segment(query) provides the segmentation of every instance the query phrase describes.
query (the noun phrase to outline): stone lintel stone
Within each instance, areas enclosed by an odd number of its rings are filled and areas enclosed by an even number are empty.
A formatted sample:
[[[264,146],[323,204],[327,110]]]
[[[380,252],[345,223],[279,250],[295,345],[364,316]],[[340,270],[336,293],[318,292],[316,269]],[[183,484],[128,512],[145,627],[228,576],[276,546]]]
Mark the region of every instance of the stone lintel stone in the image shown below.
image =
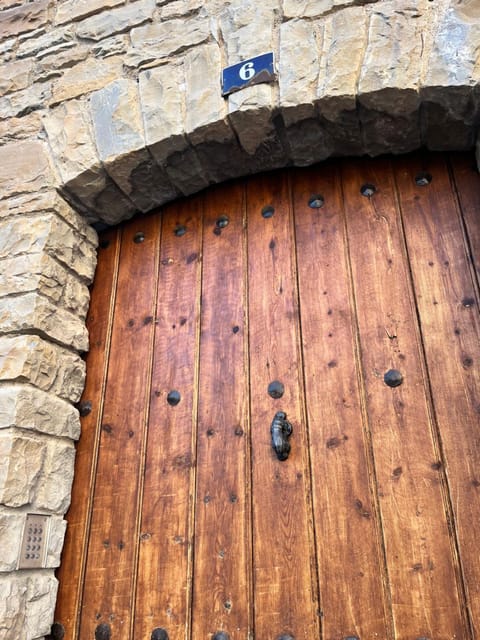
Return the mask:
[[[71,347],[76,350],[82,352],[88,351],[89,343],[87,330],[84,321],[72,313],[54,304],[49,300],[36,292],[31,292],[23,295],[7,296],[0,299],[0,334],[17,334],[21,333],[38,334],[64,346]]]
[[[310,22],[302,20],[293,20],[280,25],[280,52],[278,65],[279,73],[279,104],[285,126],[289,127],[299,121],[308,119],[315,118],[316,112],[314,105],[317,97],[317,86],[320,68],[320,58],[319,53],[322,49],[323,41],[323,30]]]
[[[0,429],[15,428],[38,432],[58,437],[63,437],[77,440],[80,435],[80,419],[78,410],[67,401],[27,384],[8,384],[2,383],[0,387]]]
[[[100,157],[108,173],[114,181],[137,207],[141,211],[146,212],[163,203],[173,199],[179,195],[170,182],[167,175],[156,163],[146,147],[142,115],[137,83],[133,80],[123,79],[112,83],[91,96],[91,110],[96,142]]]
[[[49,634],[53,619],[58,586],[53,570],[12,572],[0,575],[0,619],[2,623],[0,630],[6,638],[28,640],[38,639]]]
[[[139,88],[144,122],[146,143],[158,165],[165,168],[172,183],[182,194],[187,195],[205,188],[208,183],[196,154],[186,138],[185,125],[185,82],[183,65],[169,65],[143,71],[139,76]]]
[[[334,148],[334,144],[326,126],[318,117],[298,121],[286,128],[285,132],[289,147],[290,158],[296,166],[307,166],[314,163],[322,161],[331,156]]]
[[[26,140],[24,141],[15,141],[0,148],[0,165],[2,169],[0,176],[0,199],[26,192],[37,192],[49,187],[53,188],[58,182],[46,145],[38,140]]]
[[[50,107],[65,101],[99,90],[111,82],[123,75],[123,63],[124,57],[120,55],[106,58],[94,58],[90,57],[68,69],[62,75],[62,76],[53,82],[51,99],[49,101]]]
[[[49,342],[35,335],[20,335],[16,336],[0,336],[0,381],[12,383],[28,383],[44,391],[50,392],[64,399],[74,402],[78,402],[83,391],[85,379],[85,363],[76,353]]]

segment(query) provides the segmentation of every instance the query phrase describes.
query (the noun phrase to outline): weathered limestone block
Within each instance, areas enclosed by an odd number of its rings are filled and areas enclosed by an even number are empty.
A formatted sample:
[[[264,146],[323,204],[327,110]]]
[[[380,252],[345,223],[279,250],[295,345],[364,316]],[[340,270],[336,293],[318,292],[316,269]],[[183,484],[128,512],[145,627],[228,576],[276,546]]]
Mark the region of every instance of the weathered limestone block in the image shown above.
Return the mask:
[[[90,297],[88,287],[50,256],[44,253],[35,253],[15,257],[2,261],[0,273],[0,298],[11,295],[23,293],[35,292],[47,298],[60,307],[72,312],[79,318],[84,321],[87,313]]]
[[[60,565],[61,557],[61,553],[63,546],[67,526],[67,522],[60,516],[51,516],[49,524],[49,533],[46,560],[46,568],[55,568]]]
[[[16,52],[17,58],[22,58],[34,56],[39,59],[48,54],[54,46],[65,45],[72,48],[76,44],[75,35],[75,30],[71,27],[65,28],[59,28],[48,32],[38,37],[29,39],[21,43],[18,47]]]
[[[80,242],[84,241],[90,244],[95,249],[98,244],[98,236],[95,230],[91,226],[87,224],[83,216],[78,214],[55,190],[42,192],[25,194],[0,201],[0,219],[15,216],[25,216],[29,214],[40,213],[55,215],[64,221],[78,233],[81,238]],[[92,273],[94,271],[95,265],[93,265]]]
[[[91,46],[91,51],[96,57],[103,58],[109,57],[115,55],[124,55],[128,49],[130,44],[129,35],[126,34],[109,37]]]
[[[82,319],[70,312],[58,307],[50,301],[37,293],[33,292],[22,295],[10,296],[0,298],[0,334],[17,333],[39,333],[65,346],[71,347],[78,351],[84,352],[88,350],[89,343],[87,330]]]
[[[185,16],[186,16],[199,10],[205,6],[205,0],[174,0],[176,1],[171,1],[163,5],[160,11],[160,19],[163,20]]]
[[[0,12],[0,39],[5,39],[15,35],[35,30],[46,24],[48,17],[48,10],[49,0],[34,0],[33,2],[25,3],[20,6],[11,8]]]
[[[61,515],[65,514],[70,504],[71,490],[74,470],[75,450],[74,445],[71,441],[55,438],[45,438],[46,442],[45,456],[40,474],[34,488],[31,502],[35,509],[44,510]]]
[[[2,509],[0,507],[0,548],[2,551],[0,555],[0,573],[16,570],[18,562],[19,553],[25,518],[24,514],[17,511]],[[0,463],[0,477],[2,473],[1,469],[5,463]]]
[[[0,336],[0,380],[7,382],[29,383],[42,390],[48,391],[72,402],[78,402],[84,387],[85,373],[85,363],[78,355],[57,345],[50,343],[35,335],[25,335],[21,336]]]
[[[58,584],[52,570],[42,570],[0,575],[0,638],[7,640],[33,640],[38,639],[48,634],[52,624]]]
[[[66,401],[29,385],[19,384],[1,384],[0,389],[0,429],[16,428],[26,430],[30,430],[55,436],[68,438],[76,440],[80,435],[80,420],[78,410]]]
[[[65,71],[62,77],[57,80],[53,83],[52,96],[50,103],[52,106],[64,101],[81,96],[96,90],[100,89],[117,78],[121,77],[123,73],[123,56],[113,56],[108,58],[90,58]]]
[[[353,5],[362,5],[377,2],[380,0],[304,0],[300,2],[299,0],[283,0],[284,15],[288,18],[303,17],[315,17],[325,15]]]
[[[284,122],[287,127],[301,120],[312,118],[316,115],[314,106],[317,96],[317,87],[320,68],[320,55],[323,45],[323,24],[318,25],[309,21],[299,20],[292,20],[281,25],[280,32],[280,51],[278,64],[279,102]]]
[[[62,76],[65,70],[85,60],[88,56],[90,52],[88,46],[71,42],[58,45],[42,52],[42,57],[37,62],[34,68],[33,76],[34,82],[42,82]]]
[[[51,97],[51,82],[44,82],[30,85],[26,89],[12,93],[0,98],[0,119],[23,117],[34,111],[43,109]]]
[[[210,29],[210,21],[208,16],[195,16],[185,19],[174,19],[134,28],[130,33],[133,49],[129,52],[126,62],[127,66],[138,66],[142,60],[148,59],[152,60],[172,55],[180,51],[194,46],[206,41],[211,36]]]
[[[242,60],[276,49],[276,38],[275,27],[281,17],[280,0],[265,0],[260,3],[255,0],[232,0],[219,15],[219,23],[222,36],[226,46],[228,64],[234,64]],[[258,30],[261,29],[261,36]]]
[[[166,201],[173,199],[179,194],[171,184],[166,173],[156,164],[146,147],[142,114],[137,83],[128,79],[121,79],[91,95],[91,113],[94,126],[96,144],[102,161],[107,171],[112,178],[140,210],[146,212]]]
[[[56,4],[55,24],[57,25],[82,19],[99,12],[107,10],[124,3],[124,0],[68,0]]]
[[[24,89],[29,85],[33,64],[32,60],[16,60],[18,61],[7,62],[2,64],[2,73],[0,77],[0,95],[4,95],[7,93]]]
[[[93,138],[94,134],[89,111],[89,105],[86,99],[67,101],[44,114],[43,121],[56,162],[58,171],[61,176],[64,189],[72,191],[85,206],[94,213],[96,218],[112,224],[119,220],[129,218],[135,211],[135,207],[112,182],[101,164]],[[102,195],[106,191],[109,201],[115,201],[115,207],[112,212],[112,205],[102,208]]]
[[[0,121],[0,145],[6,145],[11,142],[36,137],[41,130],[41,120],[40,116],[36,111],[21,118],[10,118],[6,120]]]
[[[139,85],[140,99],[144,122],[146,143],[159,166],[165,166],[169,178],[174,186],[184,195],[196,192],[207,186],[208,182],[193,148],[189,144],[185,134],[185,93],[184,89],[185,85],[184,68],[173,64],[143,71],[139,76]],[[198,109],[202,108],[199,103]]]
[[[125,31],[152,19],[155,8],[155,0],[139,0],[123,7],[113,9],[107,12],[102,12],[87,19],[80,23],[77,28],[77,34],[80,38],[89,40],[98,41],[111,35]]]
[[[96,254],[94,246],[56,215],[51,213],[46,213],[35,216],[21,216],[0,220],[0,259],[10,258],[25,253],[34,253],[45,252],[76,272],[86,283],[90,283],[93,279],[96,262]]]
[[[47,452],[47,446],[45,442],[13,430],[1,430],[0,435],[0,504],[11,507],[20,507],[33,502],[35,488],[43,468]]]
[[[25,192],[39,191],[49,186],[54,186],[57,182],[52,164],[45,144],[39,141],[33,140],[10,143],[0,148],[0,165],[3,169],[0,173],[0,198],[3,198]]]

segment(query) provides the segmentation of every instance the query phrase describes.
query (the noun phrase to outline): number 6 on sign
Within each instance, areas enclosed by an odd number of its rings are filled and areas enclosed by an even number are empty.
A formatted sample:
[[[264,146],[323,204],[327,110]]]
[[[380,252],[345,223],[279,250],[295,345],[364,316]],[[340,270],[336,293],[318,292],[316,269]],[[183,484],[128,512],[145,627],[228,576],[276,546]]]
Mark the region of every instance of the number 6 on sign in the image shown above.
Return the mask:
[[[273,53],[270,52],[225,68],[222,73],[222,95],[226,96],[245,87],[256,84],[273,82],[275,78]]]

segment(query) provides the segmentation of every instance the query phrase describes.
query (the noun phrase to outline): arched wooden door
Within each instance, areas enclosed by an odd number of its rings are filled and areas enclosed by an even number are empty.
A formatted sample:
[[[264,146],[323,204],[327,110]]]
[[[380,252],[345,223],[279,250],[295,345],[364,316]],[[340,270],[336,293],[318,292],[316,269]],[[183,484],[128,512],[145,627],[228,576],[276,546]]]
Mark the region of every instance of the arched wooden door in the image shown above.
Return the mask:
[[[394,159],[350,160],[263,175],[220,186],[103,233],[89,319],[91,339],[75,485],[61,570],[57,618],[71,639],[164,640],[388,639],[467,640],[480,634],[480,558],[478,553],[480,433],[478,270],[480,251],[480,188],[471,156],[419,155]],[[279,460],[272,446],[271,424],[277,412],[284,412],[293,429],[289,459]]]

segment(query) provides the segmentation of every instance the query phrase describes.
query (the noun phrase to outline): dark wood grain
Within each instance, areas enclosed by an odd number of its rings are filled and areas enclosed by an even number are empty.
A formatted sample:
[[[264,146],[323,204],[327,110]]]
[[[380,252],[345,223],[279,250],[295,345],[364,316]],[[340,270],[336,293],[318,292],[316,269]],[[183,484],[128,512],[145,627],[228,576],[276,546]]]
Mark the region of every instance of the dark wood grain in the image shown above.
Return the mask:
[[[134,638],[149,638],[153,629],[161,627],[167,630],[170,640],[179,640],[188,637],[190,626],[191,585],[193,530],[192,514],[195,485],[197,379],[199,312],[201,285],[202,210],[204,201],[199,197],[166,208],[162,213],[160,264],[155,325],[154,360],[153,365],[141,526]],[[166,401],[171,390],[179,391],[181,398],[180,403],[173,407]],[[174,234],[178,226],[185,226],[186,234],[179,236]]]
[[[298,300],[295,265],[294,231],[287,177],[281,174],[257,177],[247,184],[250,366],[250,392],[253,457],[252,475],[253,497],[254,583],[255,636],[259,638],[275,638],[285,633],[301,639],[318,637],[319,621],[311,506],[310,466],[304,396],[298,314]],[[271,445],[270,427],[274,414],[284,410],[293,426],[290,457],[283,463],[276,458]],[[267,393],[268,384],[276,379],[285,385],[285,393],[281,399],[272,399]],[[274,215],[269,218],[262,217],[262,208],[270,205],[274,207]]]
[[[150,370],[155,309],[156,277],[158,265],[158,242],[159,216],[146,219],[136,219],[123,227],[119,266],[118,285],[112,333],[111,347],[101,429],[101,434],[85,577],[83,602],[79,635],[83,638],[93,638],[96,626],[100,623],[111,624],[112,634],[119,634],[126,640],[130,637],[138,537],[139,499],[141,492],[146,410],[148,406]],[[137,232],[145,233],[144,242],[136,243],[132,240]]]
[[[361,403],[357,378],[355,337],[347,263],[341,183],[335,163],[293,173],[293,188],[301,311],[301,322],[312,468],[315,522],[323,633],[323,638],[331,639],[352,636],[363,638],[388,638],[391,632],[390,612],[383,584],[386,580],[376,503],[374,474],[369,439],[363,429]],[[319,209],[309,208],[308,201],[316,194],[322,195],[326,204]]]
[[[476,284],[473,280],[468,248],[465,244],[458,206],[452,190],[444,158],[439,155],[430,155],[425,166],[433,178],[431,184],[425,187],[418,187],[414,182],[415,164],[400,161],[396,162],[396,176],[402,204],[403,217],[432,392],[436,417],[443,449],[445,466],[468,596],[468,605],[475,634],[480,633],[480,557],[478,553],[477,524],[480,520],[480,476],[478,465],[480,458],[480,442],[478,438],[480,423],[480,387],[479,364],[480,324]],[[470,206],[466,206],[467,216],[474,225]]]
[[[192,638],[208,638],[220,629],[228,633],[231,640],[239,640],[249,637],[252,616],[251,591],[250,457],[249,444],[247,342],[245,318],[246,288],[246,252],[244,226],[244,198],[242,185],[214,188],[205,199],[201,326],[201,346],[200,350],[196,505],[195,512],[195,553],[192,622]],[[229,220],[228,225],[222,228],[215,223],[225,214]]]
[[[467,637],[459,595],[459,578],[452,552],[454,545],[447,523],[446,497],[442,484],[442,461],[429,407],[428,389],[410,282],[390,165],[385,159],[366,162],[345,162],[342,170],[348,233],[366,398],[366,404],[372,437],[396,638],[404,640],[420,637],[440,638]],[[384,382],[384,373],[390,369],[400,370],[404,377],[403,385],[391,389]],[[371,198],[361,196],[360,189],[363,183],[375,184],[377,191]]]
[[[88,355],[86,359],[87,371],[85,388],[80,403],[90,402],[92,408],[90,413],[81,418],[81,436],[76,447],[75,474],[72,489],[71,505],[66,516],[67,529],[60,568],[57,573],[59,584],[55,619],[64,626],[66,638],[77,638],[78,620],[83,592],[83,580],[88,542],[92,502],[100,433],[99,421],[102,414],[111,332],[111,317],[115,301],[120,235],[119,230],[111,230],[102,235],[99,251],[95,279],[91,291],[90,311],[87,320],[90,343]]]

